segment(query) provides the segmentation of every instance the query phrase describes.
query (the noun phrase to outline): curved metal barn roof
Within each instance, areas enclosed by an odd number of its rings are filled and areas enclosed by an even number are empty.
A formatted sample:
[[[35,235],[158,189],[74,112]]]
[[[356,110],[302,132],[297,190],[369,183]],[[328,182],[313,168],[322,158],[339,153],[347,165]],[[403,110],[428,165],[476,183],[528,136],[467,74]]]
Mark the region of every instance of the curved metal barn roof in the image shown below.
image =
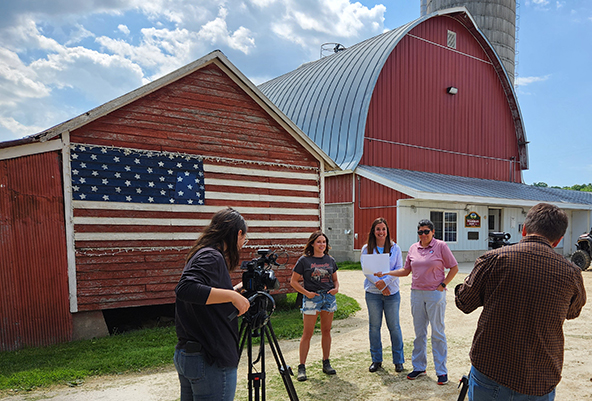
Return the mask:
[[[442,15],[448,15],[458,20],[470,30],[492,60],[504,87],[513,115],[520,147],[522,168],[527,168],[526,142],[522,119],[514,91],[500,60],[486,38],[477,28],[466,8],[460,7],[441,11],[422,17],[405,25],[352,46],[347,49],[316,61],[304,64],[295,70],[259,85],[259,89],[285,114],[318,145],[344,170],[352,170],[356,168],[363,154],[363,141],[368,111],[373,91],[382,69],[391,53],[402,38],[416,26],[428,19]]]

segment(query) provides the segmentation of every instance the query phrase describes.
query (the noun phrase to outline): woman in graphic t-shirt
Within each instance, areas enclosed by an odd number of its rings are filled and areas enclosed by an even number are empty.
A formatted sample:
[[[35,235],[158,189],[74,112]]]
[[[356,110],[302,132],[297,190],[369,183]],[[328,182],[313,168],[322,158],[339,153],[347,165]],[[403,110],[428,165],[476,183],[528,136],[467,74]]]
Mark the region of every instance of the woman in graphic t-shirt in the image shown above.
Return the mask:
[[[331,331],[333,315],[337,308],[335,295],[338,291],[339,285],[336,272],[338,268],[334,259],[328,254],[329,242],[325,234],[320,231],[316,231],[310,236],[304,249],[303,255],[299,259],[294,267],[290,283],[293,288],[303,295],[302,311],[303,315],[303,333],[299,347],[300,361],[297,379],[301,381],[307,380],[305,365],[317,318],[320,314],[321,327],[323,362],[323,372],[330,375],[337,373],[330,365],[329,357],[331,345]]]

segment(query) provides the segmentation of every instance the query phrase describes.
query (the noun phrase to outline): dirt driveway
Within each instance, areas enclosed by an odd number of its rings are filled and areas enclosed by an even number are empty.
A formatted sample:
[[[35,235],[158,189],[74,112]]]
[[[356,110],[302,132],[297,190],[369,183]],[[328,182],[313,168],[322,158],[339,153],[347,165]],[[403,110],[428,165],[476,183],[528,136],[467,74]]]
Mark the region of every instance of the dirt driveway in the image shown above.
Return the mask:
[[[457,384],[462,375],[467,374],[470,367],[468,354],[479,312],[467,315],[455,308],[452,290],[447,295],[446,333],[448,340],[448,364],[450,385],[438,387],[431,360],[428,366],[428,376],[411,382],[405,378],[406,372],[396,373],[393,365],[389,363],[390,349],[385,351],[385,369],[376,373],[369,373],[367,369],[370,363],[367,318],[362,285],[363,277],[361,271],[340,271],[339,276],[341,292],[358,300],[362,309],[354,316],[342,321],[335,322],[333,329],[332,363],[338,372],[336,376],[329,377],[319,372],[321,355],[320,335],[314,335],[308,362],[310,379],[306,382],[294,382],[300,400],[456,400],[458,396]],[[20,401],[25,400],[82,401],[173,401],[179,398],[178,379],[172,365],[155,372],[93,378],[78,387],[57,387],[20,394],[4,396],[1,400]],[[565,361],[562,380],[557,389],[557,401],[592,400],[592,301],[588,302],[579,318],[565,323]],[[405,343],[406,369],[411,369],[410,358],[413,336],[413,329],[409,303],[411,277],[401,279],[402,306],[400,319]],[[281,349],[288,364],[294,367],[298,364],[298,339],[280,342]],[[239,381],[237,391],[237,399],[247,400],[247,365],[242,361],[239,367]],[[279,382],[277,368],[269,351],[268,354],[268,382]],[[268,400],[288,399],[286,392],[267,392]],[[592,271],[583,273],[588,294],[592,294]],[[389,345],[386,329],[383,325],[383,343],[385,347]],[[467,276],[462,273],[455,279],[450,288]],[[461,266],[461,272],[470,270],[470,265]]]

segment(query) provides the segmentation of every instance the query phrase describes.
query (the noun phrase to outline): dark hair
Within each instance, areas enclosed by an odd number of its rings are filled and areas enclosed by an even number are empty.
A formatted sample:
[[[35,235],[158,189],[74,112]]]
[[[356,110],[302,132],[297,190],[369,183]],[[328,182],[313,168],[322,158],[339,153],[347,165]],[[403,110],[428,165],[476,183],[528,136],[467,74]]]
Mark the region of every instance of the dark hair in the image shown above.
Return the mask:
[[[314,254],[314,250],[313,245],[317,238],[321,237],[319,236],[324,236],[326,240],[326,247],[324,253],[326,256],[328,253],[330,248],[329,244],[329,240],[327,236],[320,230],[313,232],[310,236],[304,248],[303,253],[306,256],[313,256]]]
[[[537,234],[545,237],[552,243],[560,239],[565,234],[568,224],[568,218],[565,212],[558,207],[557,206],[545,203],[539,203],[531,208],[527,215],[524,223],[524,227],[527,234]]]
[[[208,247],[216,248],[224,254],[226,261],[228,270],[231,271],[237,266],[240,260],[240,250],[237,244],[239,231],[242,231],[243,235],[247,235],[247,226],[245,220],[239,212],[231,208],[226,208],[215,213],[211,220],[210,224],[205,228],[189,252],[186,258],[187,263],[201,248]]]
[[[376,248],[376,242],[375,229],[377,225],[382,223],[386,225],[387,231],[384,248],[384,253],[390,253],[391,243],[390,230],[387,221],[382,217],[378,217],[380,218],[375,219],[368,234],[367,247],[367,253],[370,254],[374,253],[374,249]]]
[[[418,226],[417,228],[419,229],[420,227],[425,226],[429,227],[431,231],[434,231],[434,225],[432,221],[428,219],[423,219],[419,221]]]

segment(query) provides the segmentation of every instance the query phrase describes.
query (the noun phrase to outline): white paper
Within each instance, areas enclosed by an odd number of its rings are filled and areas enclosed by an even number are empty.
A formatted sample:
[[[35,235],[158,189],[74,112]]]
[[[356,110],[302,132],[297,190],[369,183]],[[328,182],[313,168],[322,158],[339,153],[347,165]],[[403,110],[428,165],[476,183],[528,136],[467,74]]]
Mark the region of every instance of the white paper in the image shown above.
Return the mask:
[[[382,279],[373,274],[378,272],[385,273],[390,271],[390,254],[365,254],[361,256],[361,260],[362,270],[364,274],[370,281],[374,283],[379,280]]]

